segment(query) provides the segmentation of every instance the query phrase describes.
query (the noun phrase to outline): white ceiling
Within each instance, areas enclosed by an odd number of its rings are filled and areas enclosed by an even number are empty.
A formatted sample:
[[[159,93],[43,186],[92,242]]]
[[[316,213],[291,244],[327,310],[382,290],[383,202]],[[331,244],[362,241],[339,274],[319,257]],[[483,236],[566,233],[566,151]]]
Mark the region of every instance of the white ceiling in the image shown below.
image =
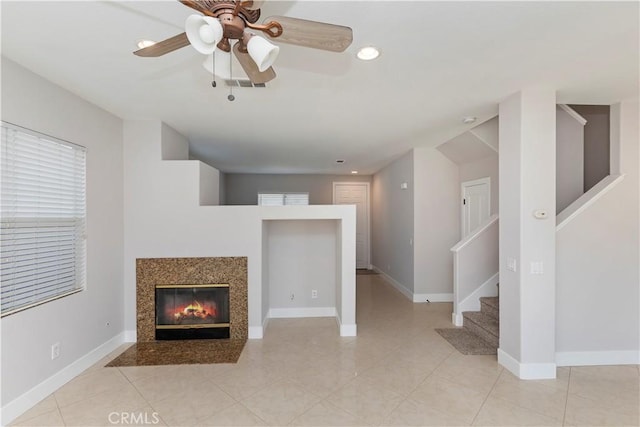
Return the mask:
[[[177,1],[100,2],[92,1],[1,1],[2,54],[29,69],[124,119],[160,119],[189,138],[193,155],[227,172],[289,173],[347,173],[352,169],[371,174],[415,145],[435,146],[472,127],[461,123],[462,116],[477,116],[481,121],[496,115],[498,103],[510,94],[530,85],[548,85],[557,89],[559,104],[607,104],[638,95],[639,33],[639,2],[482,2],[268,1],[263,7],[261,16],[282,15],[352,26],[355,41],[344,53],[338,54],[283,44],[275,67],[278,77],[264,88],[234,88],[235,102],[227,102],[227,87],[211,88],[211,78],[201,65],[204,57],[189,46],[159,58],[140,58],[131,54],[140,38],[160,40],[182,32],[185,19],[193,11]],[[372,43],[383,52],[377,61],[363,62],[355,59],[356,48]],[[335,159],[346,159],[343,165],[336,164]]]

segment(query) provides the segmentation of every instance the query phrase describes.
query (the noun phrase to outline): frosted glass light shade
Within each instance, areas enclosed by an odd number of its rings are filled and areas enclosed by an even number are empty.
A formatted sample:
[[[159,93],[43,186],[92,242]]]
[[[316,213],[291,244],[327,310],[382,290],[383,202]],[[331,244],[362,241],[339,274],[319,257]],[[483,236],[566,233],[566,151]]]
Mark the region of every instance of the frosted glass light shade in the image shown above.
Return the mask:
[[[206,16],[194,14],[189,16],[186,20],[185,25],[185,31],[190,44],[199,52],[203,54],[211,54],[216,50],[216,46],[223,36],[223,28],[218,19]]]
[[[247,44],[247,49],[250,56],[256,64],[260,72],[263,72],[273,65],[279,53],[279,47],[271,43],[262,37],[253,35],[249,40]]]

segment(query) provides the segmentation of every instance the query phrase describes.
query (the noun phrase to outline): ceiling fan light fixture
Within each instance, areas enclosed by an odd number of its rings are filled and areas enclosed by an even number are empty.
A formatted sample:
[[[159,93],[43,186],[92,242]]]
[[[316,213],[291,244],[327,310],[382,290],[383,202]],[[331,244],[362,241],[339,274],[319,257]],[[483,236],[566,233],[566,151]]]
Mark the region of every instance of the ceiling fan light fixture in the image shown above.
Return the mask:
[[[247,45],[247,50],[250,56],[256,64],[260,72],[263,72],[271,67],[275,61],[279,53],[280,48],[262,37],[254,35],[249,38]]]
[[[225,80],[232,79],[230,72],[231,52],[226,52],[220,49],[216,49],[213,53],[207,56],[203,63],[203,67],[210,73]],[[215,71],[214,68],[214,60],[213,56],[215,56]]]
[[[207,16],[204,16],[193,14],[186,19],[185,26],[185,31],[190,44],[199,52],[206,55],[213,53],[216,49],[216,46],[223,36],[223,28],[218,19]]]
[[[357,53],[357,57],[363,61],[367,61],[375,59],[380,55],[379,49],[373,46],[365,46],[360,49]]]

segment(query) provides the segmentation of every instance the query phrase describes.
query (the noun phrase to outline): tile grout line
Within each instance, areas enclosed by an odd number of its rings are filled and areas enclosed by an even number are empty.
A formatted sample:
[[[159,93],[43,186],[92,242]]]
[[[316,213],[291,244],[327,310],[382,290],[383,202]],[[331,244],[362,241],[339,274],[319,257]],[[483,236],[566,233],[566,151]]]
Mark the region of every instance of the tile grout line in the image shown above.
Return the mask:
[[[566,422],[566,417],[568,404],[569,396],[569,392],[571,385],[571,377],[572,369],[573,368],[569,367],[569,375],[567,383],[567,389],[565,401],[565,406],[563,415],[562,424],[564,426]]]
[[[68,425],[67,424],[63,415],[59,404],[54,391],[51,395],[56,403],[56,409],[62,421],[64,426]]]
[[[400,407],[400,405],[408,400],[410,395],[414,392],[431,377],[433,376],[435,371],[449,359],[453,353],[452,351],[447,357],[444,357],[430,373],[417,385],[405,396],[401,396],[403,397],[400,401],[388,414],[388,415],[383,418],[382,425],[384,422],[388,417],[391,414]]]
[[[473,419],[469,425],[473,425],[484,406],[494,390],[497,384],[497,383],[504,374],[505,370],[503,367],[500,373],[497,377],[482,403]]]

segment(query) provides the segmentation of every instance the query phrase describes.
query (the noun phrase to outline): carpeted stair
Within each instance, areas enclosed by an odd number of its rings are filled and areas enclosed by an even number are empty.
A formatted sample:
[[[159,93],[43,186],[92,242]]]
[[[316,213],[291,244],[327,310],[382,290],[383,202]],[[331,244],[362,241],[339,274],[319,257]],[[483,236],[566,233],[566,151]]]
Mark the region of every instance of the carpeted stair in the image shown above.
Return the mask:
[[[437,332],[463,354],[477,355],[480,354],[496,354],[499,343],[499,297],[480,297],[481,311],[477,312],[463,312],[463,328],[436,329]]]

